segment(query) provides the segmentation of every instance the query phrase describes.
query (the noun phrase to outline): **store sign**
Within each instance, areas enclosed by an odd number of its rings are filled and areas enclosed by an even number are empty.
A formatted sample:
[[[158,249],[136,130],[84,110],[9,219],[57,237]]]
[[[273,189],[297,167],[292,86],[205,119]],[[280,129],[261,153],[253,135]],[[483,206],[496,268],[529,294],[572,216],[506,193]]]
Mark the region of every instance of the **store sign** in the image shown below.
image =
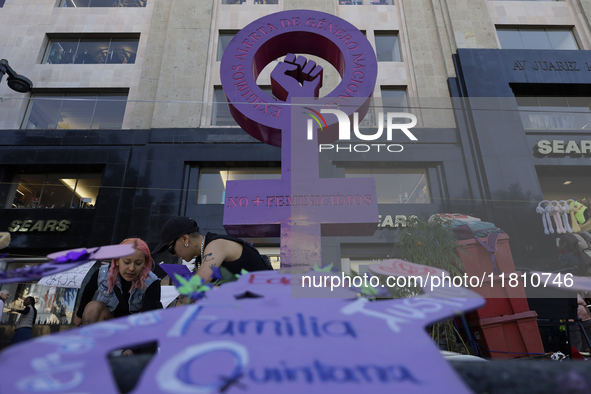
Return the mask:
[[[530,69],[536,71],[566,72],[591,71],[591,63],[587,62],[568,61],[564,60],[563,61],[549,60],[536,60],[532,62],[529,62],[525,60],[514,61],[513,70],[525,71],[526,69]]]
[[[385,227],[395,228],[402,227],[402,228],[406,227],[407,220],[413,218],[417,217],[414,215],[407,216],[403,215],[379,215],[378,228],[387,228]]]
[[[317,206],[372,205],[373,203],[371,194],[367,194],[363,195],[359,194],[349,194],[345,195],[335,194],[325,195],[307,195],[285,196],[263,196],[263,200],[258,195],[256,199],[250,200],[247,196],[235,197],[227,197],[227,202],[226,207],[230,208],[235,207],[240,207],[244,208],[249,206],[249,204],[255,204],[257,208],[261,204],[267,207],[312,206]]]
[[[537,143],[536,147],[536,151],[542,155],[555,154],[583,155],[587,155],[591,154],[591,140],[585,140],[577,141],[571,140],[567,141],[563,140],[542,140]]]
[[[13,220],[8,229],[9,232],[34,232],[32,231],[45,232],[49,231],[52,232],[63,232],[69,229],[71,222],[68,220],[45,220],[47,221],[41,220],[36,221],[32,220]]]

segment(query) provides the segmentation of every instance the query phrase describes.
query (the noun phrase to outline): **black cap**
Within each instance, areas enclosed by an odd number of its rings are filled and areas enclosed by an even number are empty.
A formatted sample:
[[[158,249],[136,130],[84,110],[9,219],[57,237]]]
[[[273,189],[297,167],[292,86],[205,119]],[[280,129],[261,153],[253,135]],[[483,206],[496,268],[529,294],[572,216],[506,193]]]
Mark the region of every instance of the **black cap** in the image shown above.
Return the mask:
[[[179,238],[180,236],[194,232],[199,231],[199,228],[197,224],[193,219],[186,217],[175,217],[168,220],[163,226],[160,233],[160,243],[153,249],[152,254],[156,254],[161,252],[173,241]]]

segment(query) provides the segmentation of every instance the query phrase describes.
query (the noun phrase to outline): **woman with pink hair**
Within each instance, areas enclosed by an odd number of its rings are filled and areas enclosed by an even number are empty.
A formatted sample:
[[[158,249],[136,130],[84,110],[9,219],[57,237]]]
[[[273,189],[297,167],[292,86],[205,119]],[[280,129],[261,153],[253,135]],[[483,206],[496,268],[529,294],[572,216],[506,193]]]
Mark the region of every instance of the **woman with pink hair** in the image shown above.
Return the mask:
[[[132,255],[112,260],[111,264],[103,266],[93,274],[84,289],[80,305],[74,320],[75,326],[80,326],[141,312],[162,308],[160,301],[161,290],[159,278],[151,272],[153,263],[148,245],[142,240],[138,238],[125,239],[121,244],[133,244],[135,251]],[[97,301],[92,301],[93,296],[98,289]]]

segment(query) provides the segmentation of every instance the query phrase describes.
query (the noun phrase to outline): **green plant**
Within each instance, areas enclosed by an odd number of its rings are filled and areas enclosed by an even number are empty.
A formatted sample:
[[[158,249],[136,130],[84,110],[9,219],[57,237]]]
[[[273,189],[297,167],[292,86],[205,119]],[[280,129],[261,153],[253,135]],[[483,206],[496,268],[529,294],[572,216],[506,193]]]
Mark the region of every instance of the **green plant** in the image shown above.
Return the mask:
[[[402,229],[399,234],[399,239],[396,245],[400,252],[402,259],[413,263],[430,266],[442,269],[448,272],[452,277],[464,275],[464,269],[460,259],[457,253],[460,249],[455,236],[450,228],[444,225],[444,221],[436,217],[433,222],[430,223],[422,219],[415,216],[408,219],[406,228]]]
[[[447,271],[452,278],[456,276],[463,276],[465,270],[457,253],[465,253],[458,244],[455,236],[450,228],[445,225],[443,220],[436,217],[431,223],[415,216],[407,220],[407,226],[400,231],[396,245],[400,253],[402,259],[413,263],[435,267]],[[462,340],[455,327],[453,319],[449,319],[442,322],[435,324],[428,329],[435,342],[439,344],[441,340],[445,341],[449,350],[461,353],[469,353],[468,348]],[[396,289],[392,296],[406,296],[419,294],[420,288],[408,288],[406,289]],[[463,342],[458,345],[457,339]]]

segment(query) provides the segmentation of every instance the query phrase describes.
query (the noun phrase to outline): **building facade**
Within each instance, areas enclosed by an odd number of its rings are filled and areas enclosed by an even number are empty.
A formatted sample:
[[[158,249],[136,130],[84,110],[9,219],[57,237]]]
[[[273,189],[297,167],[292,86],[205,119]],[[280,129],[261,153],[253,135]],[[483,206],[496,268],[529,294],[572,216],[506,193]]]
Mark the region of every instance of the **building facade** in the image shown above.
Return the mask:
[[[511,248],[517,268],[558,269],[556,234],[546,234],[536,207],[542,200],[581,199],[591,195],[590,170],[591,0],[542,1],[436,0],[51,0],[5,0],[0,8],[1,55],[16,71],[34,81],[31,93],[15,93],[4,83],[0,84],[0,230],[11,232],[12,242],[5,252],[21,257],[39,257],[58,250],[115,243],[136,235],[155,245],[161,225],[175,214],[195,218],[203,230],[221,233],[227,179],[267,179],[281,177],[281,150],[255,140],[238,127],[229,112],[221,86],[220,59],[227,44],[238,31],[260,17],[284,10],[311,9],[339,16],[363,32],[376,51],[378,72],[371,110],[361,125],[375,130],[378,111],[391,107],[417,116],[416,143],[396,135],[391,143],[404,145],[402,152],[334,150],[320,153],[321,177],[375,177],[380,215],[374,237],[332,237],[323,240],[323,261],[341,261],[342,270],[364,271],[369,262],[395,256],[396,235],[410,215],[426,218],[435,213],[454,212],[469,214],[494,223],[511,237]],[[72,311],[56,305],[57,295],[32,283],[11,286],[11,297],[33,294],[46,300],[41,319],[68,324]],[[316,59],[326,69],[320,96],[332,91],[341,78],[329,61]],[[279,238],[250,239],[279,263]],[[257,84],[270,92],[270,73],[278,60],[269,64],[258,77]],[[156,260],[170,262],[169,255]],[[11,323],[6,313],[2,323]]]

